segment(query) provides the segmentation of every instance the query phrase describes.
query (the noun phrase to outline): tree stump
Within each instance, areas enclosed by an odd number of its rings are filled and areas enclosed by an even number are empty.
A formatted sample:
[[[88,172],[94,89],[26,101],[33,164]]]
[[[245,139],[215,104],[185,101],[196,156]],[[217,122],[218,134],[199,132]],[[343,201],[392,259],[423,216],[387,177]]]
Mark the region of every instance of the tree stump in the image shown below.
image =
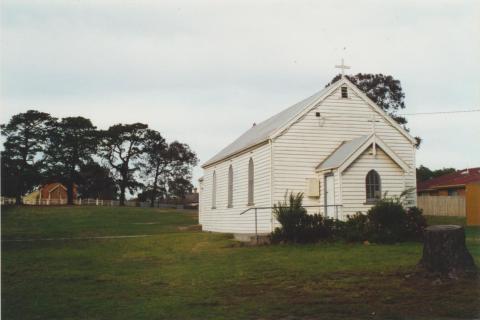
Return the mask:
[[[473,258],[466,247],[465,238],[465,231],[463,227],[456,225],[436,225],[425,228],[423,255],[418,265],[432,273],[440,273],[454,278],[460,275],[476,274],[477,270]]]

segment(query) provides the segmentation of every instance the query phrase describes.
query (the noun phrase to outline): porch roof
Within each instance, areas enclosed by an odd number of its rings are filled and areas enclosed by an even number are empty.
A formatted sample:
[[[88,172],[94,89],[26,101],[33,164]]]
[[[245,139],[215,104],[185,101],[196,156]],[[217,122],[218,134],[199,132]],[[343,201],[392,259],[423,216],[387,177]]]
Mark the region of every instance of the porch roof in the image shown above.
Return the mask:
[[[341,143],[333,153],[317,166],[317,171],[320,171],[330,169],[338,168],[357,150],[369,139],[371,135],[364,135],[349,141],[345,141]]]

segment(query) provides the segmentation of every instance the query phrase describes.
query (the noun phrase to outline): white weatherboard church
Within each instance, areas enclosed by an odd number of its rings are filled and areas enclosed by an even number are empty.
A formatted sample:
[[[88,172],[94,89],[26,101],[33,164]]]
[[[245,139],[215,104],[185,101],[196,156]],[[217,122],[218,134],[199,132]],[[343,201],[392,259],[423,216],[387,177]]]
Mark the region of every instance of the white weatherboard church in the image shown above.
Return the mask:
[[[284,199],[286,192],[304,193],[304,203],[310,213],[320,213],[330,217],[342,219],[359,211],[365,212],[386,192],[391,196],[399,195],[405,190],[416,186],[415,164],[415,139],[351,82],[343,75],[341,80],[251,128],[209,160],[203,164],[204,174],[200,181],[199,223],[205,231],[236,233],[255,233],[254,209],[240,215],[249,208],[271,207]],[[258,209],[258,233],[268,233],[278,226],[271,209]],[[410,205],[416,205],[416,194],[410,193],[407,200]]]

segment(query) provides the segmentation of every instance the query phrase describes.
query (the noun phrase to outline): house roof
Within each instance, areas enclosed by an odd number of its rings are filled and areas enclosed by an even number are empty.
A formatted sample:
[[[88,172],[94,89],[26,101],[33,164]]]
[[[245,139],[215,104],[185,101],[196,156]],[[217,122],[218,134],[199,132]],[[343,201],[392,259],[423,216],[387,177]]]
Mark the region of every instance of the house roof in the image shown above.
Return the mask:
[[[364,135],[349,141],[345,141],[340,144],[338,148],[317,167],[317,170],[321,171],[322,170],[337,168],[343,164],[347,159],[367,141],[372,135]]]
[[[462,186],[472,182],[480,182],[480,166],[479,167],[461,170],[448,174],[444,175],[425,181],[417,183],[417,191],[423,191],[435,189],[439,189],[444,187],[453,186]]]
[[[61,187],[66,190],[66,188],[63,184],[59,183],[49,183],[42,186],[41,189],[47,192],[51,192],[56,189],[56,188]]]
[[[314,106],[331,92],[340,86],[346,85],[351,88],[382,116],[403,134],[414,144],[415,140],[389,116],[350,81],[344,77],[342,79],[316,93],[258,124],[253,126],[233,142],[203,164],[202,167],[208,166],[266,141],[274,137],[282,129],[289,126],[307,110]]]

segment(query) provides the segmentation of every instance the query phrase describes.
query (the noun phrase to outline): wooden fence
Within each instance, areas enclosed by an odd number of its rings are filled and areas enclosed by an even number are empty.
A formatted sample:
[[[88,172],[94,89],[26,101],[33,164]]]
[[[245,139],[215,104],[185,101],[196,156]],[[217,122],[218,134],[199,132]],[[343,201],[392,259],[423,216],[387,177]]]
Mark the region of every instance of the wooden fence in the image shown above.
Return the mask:
[[[79,199],[74,200],[74,205],[85,206],[119,206],[119,200],[114,200],[90,199],[83,199],[79,198]],[[24,205],[32,205],[51,206],[66,205],[68,200],[64,199],[56,199],[28,200],[24,199],[23,202]],[[184,205],[181,203],[177,204],[173,203],[155,203],[154,207],[161,208],[172,208],[183,209]],[[125,202],[125,206],[130,207],[150,207],[150,202],[143,202],[127,200]],[[0,197],[0,205],[11,205],[15,204],[15,198]]]
[[[459,216],[464,217],[466,216],[466,212],[465,197],[461,196],[417,196],[417,206],[422,209],[424,215],[441,216]]]

